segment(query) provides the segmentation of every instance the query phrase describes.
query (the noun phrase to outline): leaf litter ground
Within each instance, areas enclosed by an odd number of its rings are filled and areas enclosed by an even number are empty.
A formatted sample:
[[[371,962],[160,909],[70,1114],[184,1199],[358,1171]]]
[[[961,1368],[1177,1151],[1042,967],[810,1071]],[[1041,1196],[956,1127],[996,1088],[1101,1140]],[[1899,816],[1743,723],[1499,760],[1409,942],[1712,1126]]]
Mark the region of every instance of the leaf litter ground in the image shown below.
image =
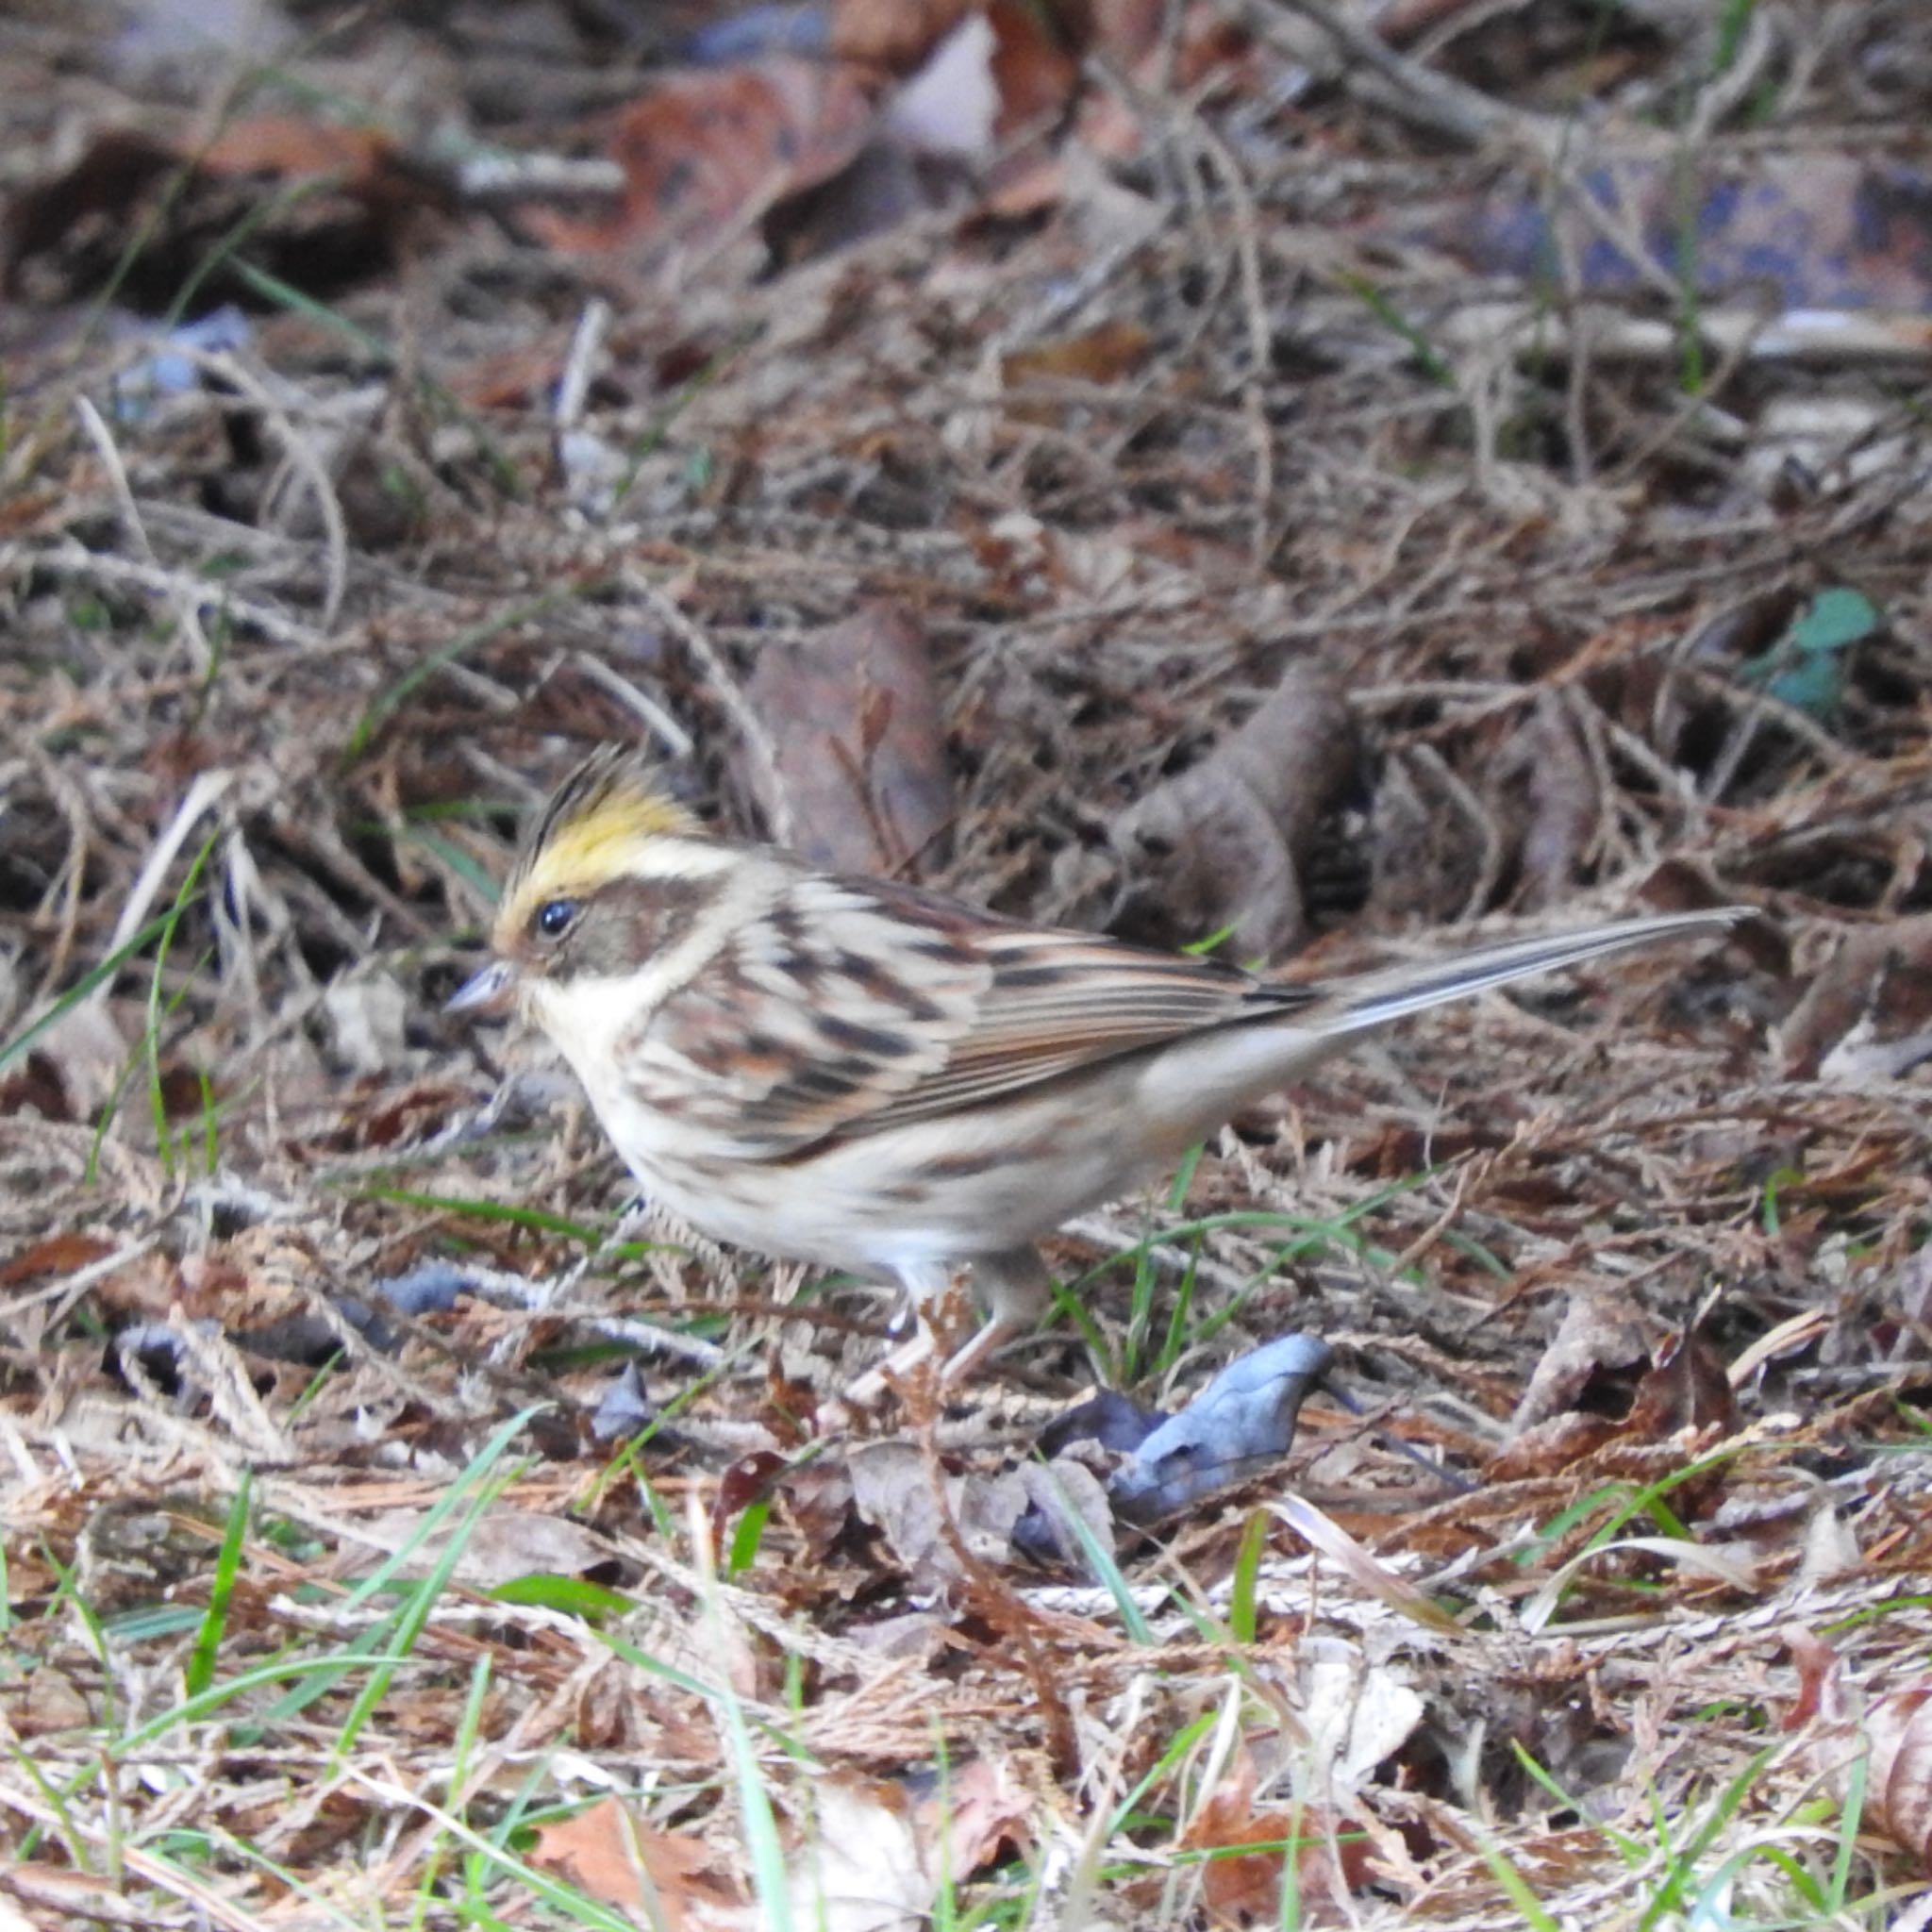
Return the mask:
[[[1926,1646],[1932,838],[1921,360],[1857,349],[1803,367],[1646,295],[1524,302],[1436,244],[1533,167],[1430,148],[1480,99],[1525,142],[1550,121],[1521,45],[1480,23],[1385,75],[1393,106],[1274,43],[1299,8],[1256,21],[1216,85],[1146,97],[1126,159],[1085,124],[1012,179],[773,272],[771,222],[619,254],[546,251],[461,206],[325,301],[288,291],[158,385],[154,326],[44,291],[10,323],[0,780],[0,1268],[6,1457],[0,1913],[34,1924],[1880,1924],[1911,1912],[1928,1842]],[[642,1216],[564,1077],[531,1043],[446,1019],[521,813],[592,742],[652,741],[676,787],[719,822],[1024,912],[1329,971],[1481,933],[1732,901],[1757,909],[1729,943],[1662,951],[1426,1019],[1234,1124],[1172,1192],[1095,1212],[1052,1247],[1070,1306],[967,1396],[839,1416],[830,1396],[882,1348],[888,1303],[724,1253]],[[1172,1406],[1235,1357],[1294,1330],[1337,1351],[1283,1464],[1142,1534],[1110,1519],[1099,1448],[1040,1463],[1040,1427],[1103,1382]],[[1880,165],[1884,120],[1850,133],[1876,57],[1924,72],[1924,28],[1877,8],[1857,49],[1801,15],[1759,69],[1784,142]],[[1635,33],[1561,44],[1607,98],[1666,100],[1711,50]],[[91,60],[23,38],[7,83],[38,132]],[[1744,170],[1767,143],[1716,106],[1697,153]],[[342,73],[438,51],[388,22]]]

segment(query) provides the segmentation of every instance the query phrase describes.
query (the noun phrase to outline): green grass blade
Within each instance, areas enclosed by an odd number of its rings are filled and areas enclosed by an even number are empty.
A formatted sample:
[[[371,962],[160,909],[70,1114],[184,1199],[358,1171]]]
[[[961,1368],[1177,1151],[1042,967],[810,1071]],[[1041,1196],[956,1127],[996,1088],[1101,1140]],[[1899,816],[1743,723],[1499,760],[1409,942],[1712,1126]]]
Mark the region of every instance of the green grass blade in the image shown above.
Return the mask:
[[[210,1584],[209,1599],[184,1674],[185,1689],[191,1697],[208,1690],[213,1679],[248,1523],[252,1487],[252,1473],[244,1467],[228,1513]]]

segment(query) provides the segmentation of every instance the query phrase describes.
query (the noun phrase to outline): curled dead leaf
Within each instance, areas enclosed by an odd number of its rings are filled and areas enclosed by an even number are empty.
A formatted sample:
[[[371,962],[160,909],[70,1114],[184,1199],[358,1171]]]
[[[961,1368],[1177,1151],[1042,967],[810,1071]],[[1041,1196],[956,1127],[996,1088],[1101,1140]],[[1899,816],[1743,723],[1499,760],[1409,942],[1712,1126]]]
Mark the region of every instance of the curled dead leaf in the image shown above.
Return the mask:
[[[1304,875],[1320,822],[1357,778],[1359,752],[1353,716],[1333,678],[1310,661],[1291,663],[1270,696],[1246,723],[1198,763],[1163,784],[1120,816],[1109,836],[1122,875],[1108,928],[1145,943],[1186,944],[1224,932],[1229,951],[1242,958],[1272,958],[1293,949],[1306,934]]]
[[[1599,775],[1575,718],[1557,693],[1544,692],[1505,751],[1504,763],[1519,759],[1526,787],[1526,810],[1521,835],[1521,862],[1524,884],[1524,902],[1530,909],[1550,907],[1566,899],[1600,835],[1604,803]]]
[[[1841,1802],[1852,1791],[1854,1764],[1864,1757],[1862,1823],[1889,1837],[1907,1851],[1922,1870],[1932,1875],[1932,1678],[1912,1683],[1869,1697],[1850,1680],[1843,1662],[1831,1646],[1805,1630],[1785,1633],[1800,1678],[1800,1695],[1787,1724],[1794,1728],[1809,1721],[1818,1726],[1808,1753],[1826,1785]]]
[[[1202,1870],[1202,1898],[1215,1924],[1236,1928],[1274,1924],[1281,1919],[1285,1857],[1292,1851],[1298,1903],[1303,1914],[1316,1914],[1321,1924],[1347,1910],[1347,1892],[1369,1877],[1365,1845],[1358,1835],[1350,1835],[1328,1807],[1257,1803],[1257,1777],[1251,1755],[1243,1749],[1228,1774],[1190,1822],[1182,1841],[1189,1849],[1208,1854]]]
[[[1932,914],[1919,914],[1850,932],[1811,983],[1779,1032],[1786,1074],[1800,1078],[1818,1076],[1844,1081],[1896,1076],[1932,1054]]]

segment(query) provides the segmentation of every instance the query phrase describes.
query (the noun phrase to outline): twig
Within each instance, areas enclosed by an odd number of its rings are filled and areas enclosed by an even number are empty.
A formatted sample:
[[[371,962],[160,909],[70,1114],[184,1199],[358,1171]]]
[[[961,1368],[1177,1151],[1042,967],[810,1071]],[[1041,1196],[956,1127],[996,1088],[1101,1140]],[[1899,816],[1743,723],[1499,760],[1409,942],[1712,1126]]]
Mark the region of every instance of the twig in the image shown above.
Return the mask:
[[[1290,60],[1301,64],[1307,52],[1283,31],[1279,11],[1291,10],[1319,27],[1349,58],[1371,71],[1393,91],[1393,106],[1429,127],[1476,145],[1501,138],[1554,160],[1567,136],[1563,124],[1507,107],[1488,95],[1397,52],[1370,28],[1336,13],[1324,0],[1220,0],[1221,9]]]
[[[677,637],[697,662],[719,703],[730,716],[758,765],[772,803],[770,834],[780,844],[791,843],[794,833],[794,814],[788,789],[780,770],[775,743],[720,653],[703,629],[681,610],[665,591],[634,571],[625,570],[623,580],[637,591],[659,621]]]

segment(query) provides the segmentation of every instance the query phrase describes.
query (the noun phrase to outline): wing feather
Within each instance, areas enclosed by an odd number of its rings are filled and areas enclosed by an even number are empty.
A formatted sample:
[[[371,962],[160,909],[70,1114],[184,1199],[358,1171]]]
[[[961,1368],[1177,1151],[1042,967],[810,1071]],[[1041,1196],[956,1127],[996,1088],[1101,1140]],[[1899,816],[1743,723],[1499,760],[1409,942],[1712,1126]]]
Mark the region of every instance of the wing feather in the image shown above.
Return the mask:
[[[638,1039],[622,1047],[637,1099],[747,1158],[780,1158],[836,1135],[860,1135],[971,1107],[1196,1031],[1260,1020],[1313,997],[1214,961],[1159,954],[1091,934],[1009,924],[908,887],[798,874],[767,912],[744,924],[691,983],[658,1006]]]

